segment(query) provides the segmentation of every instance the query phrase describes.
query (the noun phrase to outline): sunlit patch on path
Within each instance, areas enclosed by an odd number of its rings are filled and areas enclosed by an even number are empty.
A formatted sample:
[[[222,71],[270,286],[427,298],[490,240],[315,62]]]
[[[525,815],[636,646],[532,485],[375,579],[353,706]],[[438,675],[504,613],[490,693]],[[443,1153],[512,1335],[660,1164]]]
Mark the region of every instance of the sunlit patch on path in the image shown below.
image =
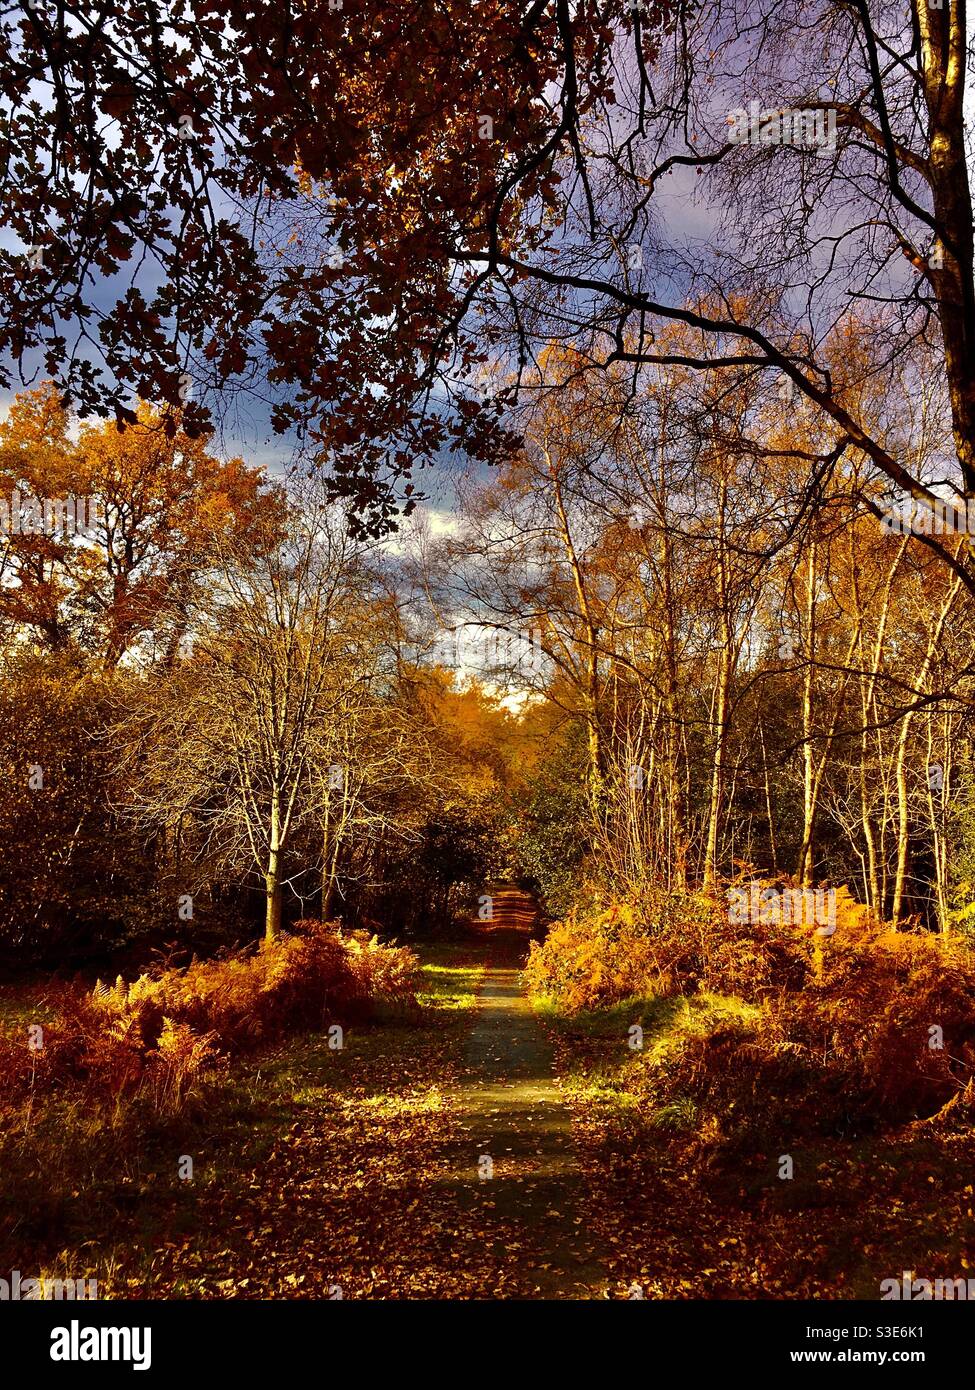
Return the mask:
[[[475,934],[490,953],[478,999],[478,1011],[465,1050],[462,1077],[450,1098],[463,1139],[449,1176],[465,1209],[483,1224],[485,1241],[496,1257],[506,1245],[527,1276],[531,1292],[543,1298],[580,1298],[604,1296],[608,1278],[588,1235],[582,1176],[571,1140],[571,1118],[556,1086],[553,1049],[536,1019],[521,984],[520,971],[537,913],[528,895],[509,890],[495,895],[493,920],[475,925]]]

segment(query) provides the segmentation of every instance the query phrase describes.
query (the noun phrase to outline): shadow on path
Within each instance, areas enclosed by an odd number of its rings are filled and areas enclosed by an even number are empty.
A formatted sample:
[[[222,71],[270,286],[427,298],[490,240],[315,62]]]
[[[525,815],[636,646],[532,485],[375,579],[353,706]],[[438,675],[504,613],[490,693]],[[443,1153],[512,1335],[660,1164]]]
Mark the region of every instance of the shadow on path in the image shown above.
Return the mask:
[[[472,936],[487,957],[474,1026],[466,1042],[462,1077],[450,1099],[464,1137],[449,1179],[457,1184],[458,1200],[483,1221],[486,1240],[503,1240],[543,1299],[605,1297],[609,1279],[588,1236],[584,1181],[571,1140],[571,1119],[556,1084],[553,1051],[521,985],[521,970],[538,914],[531,897],[507,889],[494,895],[493,921],[473,925]]]

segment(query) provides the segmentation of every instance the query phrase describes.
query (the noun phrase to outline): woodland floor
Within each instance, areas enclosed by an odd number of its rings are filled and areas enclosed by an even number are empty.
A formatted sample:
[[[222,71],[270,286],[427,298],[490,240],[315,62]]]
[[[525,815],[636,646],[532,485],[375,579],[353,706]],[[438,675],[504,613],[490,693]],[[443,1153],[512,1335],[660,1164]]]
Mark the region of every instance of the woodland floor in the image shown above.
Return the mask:
[[[495,922],[476,926],[464,941],[421,947],[427,984],[420,1013],[349,1031],[339,1052],[318,1034],[293,1038],[228,1075],[201,1110],[133,1139],[124,1126],[61,1108],[35,1117],[28,1137],[1,1136],[0,1264],[26,1272],[98,1277],[100,1297],[298,1297],[389,1298],[878,1297],[878,1279],[903,1273],[962,1275],[974,1265],[971,1136],[908,1131],[893,1139],[830,1144],[802,1155],[794,1183],[776,1182],[773,1155],[752,1155],[721,1168],[675,1146],[630,1106],[619,1068],[626,1065],[626,1017],[615,1011],[569,1023],[535,1016],[518,979],[535,919],[529,899],[507,892],[495,897]],[[195,1159],[192,1182],[176,1176],[182,1155]]]

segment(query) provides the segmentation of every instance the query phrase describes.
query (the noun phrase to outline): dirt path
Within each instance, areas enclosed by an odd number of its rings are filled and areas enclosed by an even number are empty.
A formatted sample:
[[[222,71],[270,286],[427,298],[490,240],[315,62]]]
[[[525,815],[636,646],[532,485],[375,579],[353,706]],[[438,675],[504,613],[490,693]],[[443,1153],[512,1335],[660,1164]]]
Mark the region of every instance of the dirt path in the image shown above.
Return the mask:
[[[486,1235],[505,1241],[537,1298],[587,1298],[605,1296],[608,1278],[588,1234],[583,1179],[571,1141],[571,1118],[556,1085],[553,1051],[520,984],[520,973],[536,918],[535,905],[527,895],[508,889],[495,895],[493,921],[475,926],[475,938],[489,956],[481,986],[475,1023],[466,1043],[462,1076],[449,1099],[465,1138],[455,1175],[460,1201],[482,1219]]]
[[[426,983],[440,1002],[421,1016],[349,1031],[344,1049],[332,1050],[325,1035],[309,1034],[258,1053],[209,1095],[206,1110],[195,1111],[125,1162],[120,1135],[103,1151],[75,1151],[70,1182],[85,1193],[85,1210],[66,1205],[50,1261],[66,1250],[72,1267],[98,1277],[101,1297],[112,1298],[580,1299],[620,1296],[610,1263],[590,1239],[585,1181],[571,1141],[570,1118],[555,1081],[552,1049],[521,988],[520,973],[536,917],[531,898],[512,891],[496,894],[494,920],[478,924],[467,940],[427,951]],[[42,1256],[21,1225],[9,1267],[32,1268]],[[193,1182],[180,1181],[175,1160],[186,1152],[195,1158]],[[470,989],[479,989],[476,1011],[470,1012]],[[83,1153],[89,1166],[79,1181]]]

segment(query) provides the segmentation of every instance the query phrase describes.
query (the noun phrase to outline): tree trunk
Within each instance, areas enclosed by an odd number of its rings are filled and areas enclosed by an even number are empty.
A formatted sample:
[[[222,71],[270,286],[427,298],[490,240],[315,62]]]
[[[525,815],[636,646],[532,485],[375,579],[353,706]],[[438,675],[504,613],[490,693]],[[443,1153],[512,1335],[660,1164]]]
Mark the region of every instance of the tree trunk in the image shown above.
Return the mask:
[[[282,890],[277,865],[277,855],[269,859],[269,867],[265,876],[266,898],[265,941],[270,943],[280,936],[282,914]]]
[[[271,942],[277,939],[280,934],[282,917],[282,888],[280,876],[281,853],[280,834],[280,809],[277,798],[273,796],[271,808],[268,861],[265,875],[266,897],[265,942]]]
[[[898,804],[898,854],[891,915],[895,924],[899,921],[905,900],[909,843],[909,798],[906,768],[908,740],[913,720],[913,710],[904,715],[899,736],[896,761],[896,780]],[[929,637],[924,661],[919,675],[917,687],[919,692],[924,692],[947,619],[960,589],[961,577],[956,577],[949,588]]]
[[[329,921],[334,890],[334,862],[331,839],[330,799],[326,793],[322,830],[322,844],[321,917],[322,922]]]
[[[798,881],[803,888],[812,886],[814,866],[814,826],[815,818],[814,777],[814,759],[812,738],[815,655],[816,651],[816,583],[817,543],[813,539],[810,543],[806,603],[806,635],[805,652],[806,668],[803,687],[803,835],[797,870]]]
[[[564,504],[558,472],[547,450],[545,456],[552,482],[561,538],[570,570],[584,628],[583,634],[585,671],[583,694],[588,730],[589,768],[589,784],[590,798],[594,811],[598,810],[605,771],[599,703],[599,669],[598,636],[583,572],[573,538]]]
[[[717,881],[719,838],[723,798],[725,757],[728,738],[728,711],[733,652],[731,623],[729,611],[727,560],[724,529],[727,488],[722,486],[718,519],[718,530],[720,550],[718,568],[718,595],[720,612],[721,642],[712,720],[714,735],[714,745],[707,841],[704,870],[704,888],[713,892]]]
[[[763,776],[771,858],[771,866],[774,874],[778,874],[778,862],[777,841],[774,818],[764,732],[764,721],[759,721],[759,728],[760,744],[762,756]]]
[[[937,8],[923,0],[917,0],[914,7],[921,44],[920,74],[930,123],[929,153],[927,163],[941,264],[930,267],[928,277],[937,299],[955,444],[963,475],[964,491],[969,498],[975,495],[975,376],[971,370],[975,354],[975,302],[972,203],[967,160],[964,102],[968,39],[965,32],[965,7],[957,0],[946,0]]]
[[[667,684],[665,697],[667,777],[670,814],[669,841],[669,870],[671,886],[682,892],[686,888],[688,848],[687,811],[684,797],[680,761],[679,698],[679,680],[675,610],[672,569],[673,554],[667,524],[662,527],[662,557],[665,667]]]

